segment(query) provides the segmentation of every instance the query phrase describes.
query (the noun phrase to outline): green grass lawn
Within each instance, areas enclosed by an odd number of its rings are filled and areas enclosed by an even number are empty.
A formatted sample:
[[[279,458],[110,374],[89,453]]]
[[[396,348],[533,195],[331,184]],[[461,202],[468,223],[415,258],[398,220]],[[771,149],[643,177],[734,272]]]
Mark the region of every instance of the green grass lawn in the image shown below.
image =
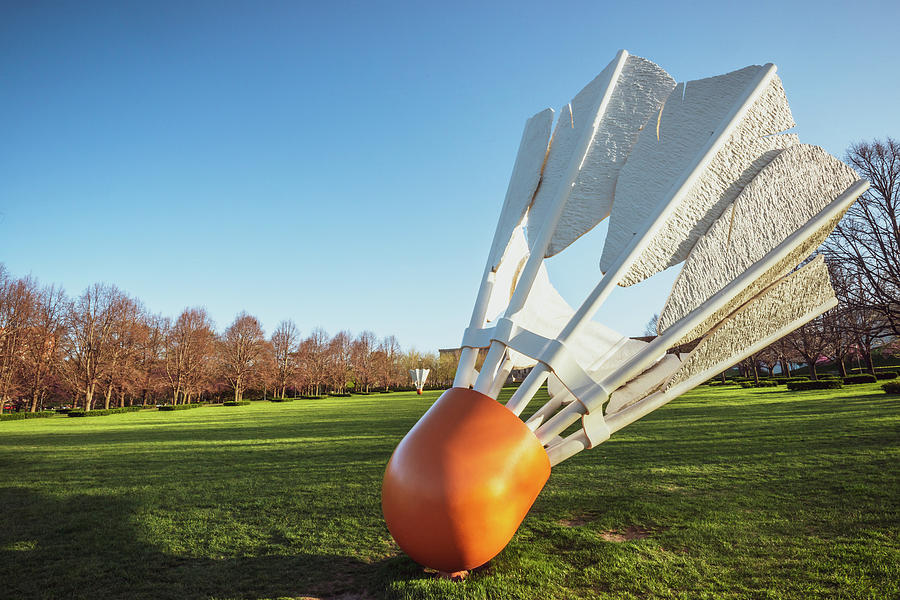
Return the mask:
[[[899,506],[900,397],[885,395],[875,383],[832,391],[789,393],[784,389],[700,388],[615,435],[610,441],[559,466],[507,550],[461,583],[437,579],[405,557],[393,543],[380,517],[380,485],[384,467],[397,442],[439,394],[408,393],[167,412],[151,411],[86,419],[56,418],[0,423],[0,598],[469,598],[686,598],[897,598],[900,594]],[[641,540],[613,541],[629,531],[645,535]]]

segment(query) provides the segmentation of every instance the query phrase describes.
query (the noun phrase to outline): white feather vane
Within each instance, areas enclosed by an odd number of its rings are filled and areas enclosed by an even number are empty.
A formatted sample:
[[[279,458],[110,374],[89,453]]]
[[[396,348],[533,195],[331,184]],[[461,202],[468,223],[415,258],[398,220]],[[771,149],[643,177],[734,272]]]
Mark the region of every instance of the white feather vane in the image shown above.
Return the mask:
[[[492,271],[496,271],[503,257],[514,229],[518,226],[532,202],[539,183],[550,140],[554,110],[547,108],[533,116],[526,122],[496,230],[489,257]]]
[[[771,65],[749,67],[723,75],[679,84],[670,95],[658,117],[658,128],[647,127],[643,131],[618,179],[607,238],[601,257],[601,270],[605,272],[612,267],[637,236],[650,238],[642,241],[643,249],[618,284],[631,285],[684,260],[696,241],[757,173],[782,149],[798,143],[795,136],[772,135],[793,127],[794,123],[780,80]]]
[[[554,208],[553,204],[559,193],[568,193],[565,209],[560,218],[545,256],[552,256],[560,252],[606,217],[610,213],[617,177],[638,137],[639,130],[653,117],[675,84],[674,80],[659,66],[643,58],[628,55],[618,77],[612,80],[615,60],[576,95],[570,104],[562,109],[554,132],[541,183],[529,216],[529,239],[536,239],[538,230]],[[566,176],[572,162],[579,162],[581,168],[571,190],[560,190],[566,183]],[[578,143],[585,130],[596,126],[585,155],[578,153]],[[609,100],[601,116],[594,113],[599,98],[611,89]]]
[[[796,145],[781,152],[744,188],[742,192],[698,241],[685,262],[659,318],[658,327],[660,333],[711,297],[836,199],[858,179],[854,170],[816,146]]]

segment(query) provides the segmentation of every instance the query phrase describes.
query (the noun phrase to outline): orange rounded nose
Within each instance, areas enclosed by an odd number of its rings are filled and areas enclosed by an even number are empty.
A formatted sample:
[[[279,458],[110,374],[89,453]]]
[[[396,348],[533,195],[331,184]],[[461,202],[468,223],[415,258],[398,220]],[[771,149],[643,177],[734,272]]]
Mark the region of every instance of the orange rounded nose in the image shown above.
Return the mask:
[[[422,395],[422,391],[421,389],[417,389],[417,393],[418,395]]]
[[[471,569],[487,562],[507,545],[549,477],[550,463],[542,445],[522,421],[492,398],[469,389],[453,388],[446,391],[401,441],[387,465],[382,488],[382,509],[389,531],[400,547],[415,561],[425,566],[448,572]]]

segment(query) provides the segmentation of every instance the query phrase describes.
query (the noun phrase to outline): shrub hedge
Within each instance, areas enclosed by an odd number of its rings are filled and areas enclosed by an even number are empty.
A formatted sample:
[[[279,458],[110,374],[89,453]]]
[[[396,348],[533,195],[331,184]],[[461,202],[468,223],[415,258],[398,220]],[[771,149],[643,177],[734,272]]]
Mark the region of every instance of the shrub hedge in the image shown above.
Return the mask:
[[[843,385],[841,381],[837,379],[828,379],[815,381],[810,380],[802,381],[790,381],[786,383],[789,390],[794,391],[829,389],[839,389],[843,387]]]
[[[274,397],[269,399],[270,402],[290,402],[296,399],[294,398],[286,398]]]
[[[233,401],[227,401],[223,402],[223,406],[242,406],[251,404],[251,401],[245,400],[239,401],[235,401],[231,400]]]
[[[897,371],[900,369],[900,365],[883,365],[879,366],[875,366],[874,368],[876,372],[883,371],[885,372],[890,371]],[[867,368],[857,368],[853,367],[848,371],[852,374],[856,374],[867,373],[869,372]]]
[[[34,412],[34,413],[22,411],[22,412],[9,413],[0,415],[0,421],[20,420],[38,418],[45,418],[53,416],[58,413],[54,411],[44,411]]]
[[[882,372],[876,372],[876,378],[879,380],[887,380],[894,379],[898,377],[898,373],[893,371],[884,371]]]
[[[204,404],[201,403],[189,403],[191,404],[169,405],[162,405],[158,407],[158,410],[163,411],[168,411],[185,410],[189,409],[198,408]]]
[[[881,386],[884,391],[889,394],[900,394],[900,381],[891,381],[893,382],[886,383]]]
[[[807,377],[776,377],[772,379],[778,383],[778,384],[782,385],[792,381],[807,381],[810,379]]]
[[[87,417],[104,416],[114,414],[119,414],[143,410],[143,406],[133,406],[131,407],[126,407],[111,409],[98,409],[87,411],[80,409],[74,409],[67,412],[69,417]]]
[[[741,383],[741,388],[746,388],[761,387],[759,388],[768,387],[774,387],[778,385],[777,381],[766,379],[760,379],[758,385],[751,381]]]
[[[851,375],[843,379],[844,384],[854,384],[875,383],[877,380],[875,376],[870,374],[861,374],[857,375]]]

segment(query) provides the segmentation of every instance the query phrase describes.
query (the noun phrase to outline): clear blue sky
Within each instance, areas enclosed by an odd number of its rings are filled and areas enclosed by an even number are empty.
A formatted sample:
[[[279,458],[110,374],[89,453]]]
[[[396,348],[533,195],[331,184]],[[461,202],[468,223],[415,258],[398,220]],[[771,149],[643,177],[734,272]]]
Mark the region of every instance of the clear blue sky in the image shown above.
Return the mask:
[[[428,350],[457,344],[468,318],[525,119],[548,105],[558,110],[622,48],[660,63],[679,81],[718,74],[751,64],[777,63],[803,139],[840,156],[852,141],[900,135],[900,44],[894,34],[900,14],[898,2],[597,2],[529,3],[75,2],[3,2],[0,10],[0,258],[15,275],[32,274],[45,283],[57,282],[74,296],[95,280],[116,283],[155,311],[175,316],[187,305],[205,305],[221,329],[242,309],[258,316],[269,333],[282,318],[293,318],[306,334],[313,326],[397,335],[404,346]],[[612,299],[599,319],[627,334],[640,334],[646,322],[662,305],[673,277],[668,273]],[[551,260],[551,274],[570,302],[597,282],[601,234],[580,240],[571,257]]]

